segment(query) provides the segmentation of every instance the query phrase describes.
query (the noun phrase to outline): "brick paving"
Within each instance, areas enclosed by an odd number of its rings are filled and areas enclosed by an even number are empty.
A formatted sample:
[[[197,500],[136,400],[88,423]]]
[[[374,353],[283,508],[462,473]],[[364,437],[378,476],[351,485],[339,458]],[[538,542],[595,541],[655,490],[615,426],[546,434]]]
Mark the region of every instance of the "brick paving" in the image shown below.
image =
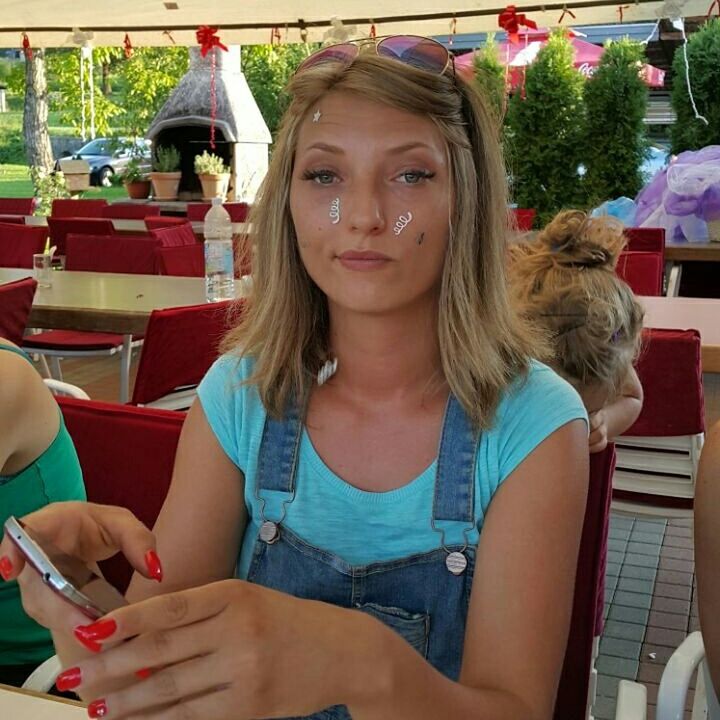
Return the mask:
[[[642,518],[612,513],[610,522],[605,597],[605,626],[597,662],[598,677],[597,696],[592,715],[598,720],[612,720],[615,715],[618,683],[622,679],[636,680],[646,685],[648,693],[648,720],[654,720],[658,688],[664,667],[672,653],[689,633],[699,628],[694,585],[693,531],[691,519]],[[693,695],[691,690],[686,707],[686,720],[690,717]]]

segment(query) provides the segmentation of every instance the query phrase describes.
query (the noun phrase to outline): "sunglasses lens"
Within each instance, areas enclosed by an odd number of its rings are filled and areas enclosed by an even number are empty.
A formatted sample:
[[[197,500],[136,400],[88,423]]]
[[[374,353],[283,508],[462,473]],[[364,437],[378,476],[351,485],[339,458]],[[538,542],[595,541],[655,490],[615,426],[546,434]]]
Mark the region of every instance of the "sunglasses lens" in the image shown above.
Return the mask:
[[[426,38],[411,36],[393,36],[380,41],[377,46],[377,51],[379,55],[390,58],[421,69],[437,73],[443,72],[448,64],[449,55],[445,47],[434,41]]]
[[[335,45],[322,49],[311,55],[302,62],[298,68],[298,71],[306,69],[330,62],[338,62],[347,65],[355,58],[358,52],[357,46],[349,43]]]

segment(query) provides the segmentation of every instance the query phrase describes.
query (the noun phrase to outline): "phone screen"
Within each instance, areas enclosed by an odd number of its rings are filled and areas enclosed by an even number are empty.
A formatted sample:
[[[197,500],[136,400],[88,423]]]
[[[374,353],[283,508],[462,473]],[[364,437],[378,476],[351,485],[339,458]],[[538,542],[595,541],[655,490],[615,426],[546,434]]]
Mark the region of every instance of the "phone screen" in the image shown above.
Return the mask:
[[[122,594],[103,578],[90,569],[85,563],[61,550],[48,540],[15,518],[11,517],[5,522],[5,531],[24,556],[28,564],[40,574],[45,584],[92,619],[96,619],[119,607],[125,606],[127,602]]]

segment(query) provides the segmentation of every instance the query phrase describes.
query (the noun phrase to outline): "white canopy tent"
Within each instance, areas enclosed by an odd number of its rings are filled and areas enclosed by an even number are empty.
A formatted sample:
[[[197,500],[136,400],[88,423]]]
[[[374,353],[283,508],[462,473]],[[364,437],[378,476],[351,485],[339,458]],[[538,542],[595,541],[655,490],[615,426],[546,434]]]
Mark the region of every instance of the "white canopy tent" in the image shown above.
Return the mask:
[[[336,27],[330,41],[341,41],[346,37],[367,37],[374,22],[378,35],[401,33],[434,36],[450,35],[453,28],[460,33],[498,30],[498,16],[506,6],[489,0],[314,0],[303,2],[288,0],[99,0],[0,0],[0,47],[21,47],[23,32],[27,33],[31,47],[70,47],[74,45],[72,34],[74,28],[91,33],[94,46],[121,46],[127,32],[133,46],[196,45],[195,31],[199,25],[218,26],[220,40],[226,44],[246,44],[269,43],[273,37],[283,42],[322,41],[333,27],[331,19],[336,18],[344,25]],[[542,27],[554,27],[565,9],[572,12],[565,15],[564,24],[582,25],[619,22],[652,21],[680,13],[687,17],[705,15],[708,0],[639,0],[623,3],[616,0],[553,0],[542,4],[517,1],[517,13],[524,13]]]

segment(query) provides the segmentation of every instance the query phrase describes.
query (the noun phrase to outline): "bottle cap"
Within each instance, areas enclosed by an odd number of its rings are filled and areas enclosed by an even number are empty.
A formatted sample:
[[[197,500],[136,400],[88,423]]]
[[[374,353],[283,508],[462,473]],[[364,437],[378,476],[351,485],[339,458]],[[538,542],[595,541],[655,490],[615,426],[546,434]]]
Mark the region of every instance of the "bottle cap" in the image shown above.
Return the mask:
[[[213,206],[223,205],[223,199],[220,197],[214,197],[211,202]]]

